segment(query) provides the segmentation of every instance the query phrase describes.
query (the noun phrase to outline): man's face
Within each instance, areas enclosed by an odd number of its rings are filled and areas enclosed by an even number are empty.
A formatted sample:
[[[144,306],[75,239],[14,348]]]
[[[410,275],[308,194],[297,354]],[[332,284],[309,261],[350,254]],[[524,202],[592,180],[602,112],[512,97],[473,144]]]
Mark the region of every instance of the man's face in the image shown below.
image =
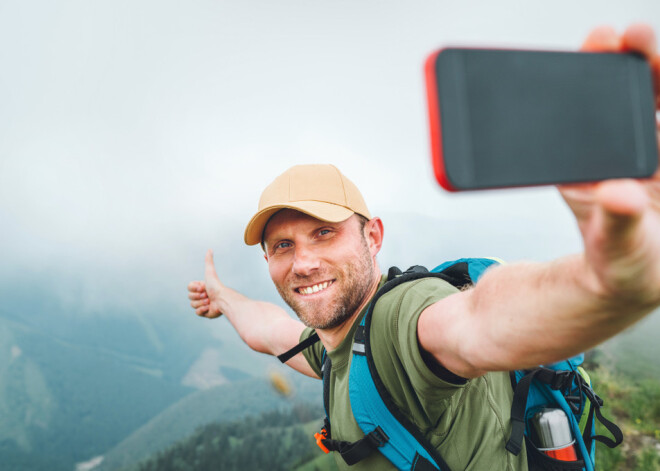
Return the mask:
[[[282,210],[274,215],[267,224],[264,237],[266,253],[270,275],[283,299],[293,309],[304,324],[317,329],[329,329],[341,324],[353,315],[363,302],[375,277],[374,260],[361,228],[359,217],[355,215],[341,223],[327,223],[293,210]]]

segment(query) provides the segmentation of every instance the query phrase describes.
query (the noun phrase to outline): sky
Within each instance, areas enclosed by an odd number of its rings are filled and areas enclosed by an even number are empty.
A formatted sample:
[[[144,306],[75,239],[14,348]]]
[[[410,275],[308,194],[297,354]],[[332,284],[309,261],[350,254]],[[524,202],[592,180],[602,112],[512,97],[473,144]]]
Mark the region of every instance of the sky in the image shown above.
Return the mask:
[[[220,278],[253,296],[272,296],[260,250],[242,245],[243,226],[255,211],[261,190],[290,165],[305,163],[333,163],[361,189],[373,214],[384,218],[386,233],[380,265],[426,263],[464,255],[545,260],[580,250],[580,239],[572,217],[553,188],[504,190],[452,195],[441,190],[432,178],[422,65],[433,50],[450,45],[576,50],[592,26],[608,23],[621,31],[630,22],[645,21],[660,31],[660,3],[654,0],[610,1],[427,1],[355,0],[209,1],[92,1],[0,0],[0,284],[44,282],[35,292],[49,288],[86,306],[103,299],[146,302],[180,295],[180,307],[185,310],[185,284],[202,276],[204,250],[214,248]]]

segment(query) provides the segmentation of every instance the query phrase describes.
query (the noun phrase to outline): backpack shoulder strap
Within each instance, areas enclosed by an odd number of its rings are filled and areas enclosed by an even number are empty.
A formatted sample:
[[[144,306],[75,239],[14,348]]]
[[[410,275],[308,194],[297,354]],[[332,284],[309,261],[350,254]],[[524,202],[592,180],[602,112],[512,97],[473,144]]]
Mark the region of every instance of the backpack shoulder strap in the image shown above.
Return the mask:
[[[375,307],[380,297],[403,283],[423,278],[432,277],[445,278],[444,274],[428,272],[425,268],[417,266],[396,275],[379,290],[372,301],[367,312],[356,331],[349,375],[349,392],[351,408],[356,421],[367,437],[375,433],[384,438],[374,449],[378,449],[397,469],[414,470],[449,470],[448,466],[436,450],[420,432],[418,428],[400,411],[382,381],[376,369],[371,350],[370,333],[371,321]]]
[[[315,331],[312,335],[295,346],[287,351],[277,356],[278,359],[283,363],[285,363],[292,358],[292,357],[318,342],[320,340],[318,335]]]
[[[479,280],[486,270],[496,265],[505,264],[502,260],[495,258],[463,258],[455,260],[448,261],[441,264],[431,270],[432,274],[438,272],[447,275],[447,281],[456,287],[462,289],[470,286],[474,284]]]
[[[399,469],[411,470],[446,470],[450,469],[437,450],[420,432],[417,426],[413,423],[399,410],[377,371],[372,354],[370,328],[375,307],[381,296],[402,284],[415,280],[432,277],[441,279],[459,288],[471,285],[476,282],[486,269],[499,261],[488,259],[461,259],[442,264],[430,272],[422,266],[414,266],[403,272],[395,267],[390,268],[387,281],[375,295],[356,332],[349,376],[349,393],[352,411],[357,423],[365,434],[365,438],[375,433],[385,438],[376,449]]]
[[[422,266],[414,266],[403,272],[395,266],[388,271],[388,280],[375,295],[355,334],[349,378],[349,394],[352,411],[356,421],[366,436],[353,443],[332,439],[330,421],[326,418],[323,430],[315,435],[317,443],[325,452],[338,451],[346,463],[350,465],[357,463],[378,449],[398,469],[420,471],[451,470],[433,446],[422,434],[417,427],[401,413],[383,383],[373,361],[370,344],[370,325],[375,306],[380,297],[403,283],[425,278],[439,278],[459,288],[472,284],[488,266],[497,262],[491,259],[474,269],[475,261],[487,259],[463,259],[441,265],[430,272]],[[329,406],[330,361],[325,354],[323,364],[324,404],[327,415]],[[315,334],[278,357],[284,362],[319,340]]]

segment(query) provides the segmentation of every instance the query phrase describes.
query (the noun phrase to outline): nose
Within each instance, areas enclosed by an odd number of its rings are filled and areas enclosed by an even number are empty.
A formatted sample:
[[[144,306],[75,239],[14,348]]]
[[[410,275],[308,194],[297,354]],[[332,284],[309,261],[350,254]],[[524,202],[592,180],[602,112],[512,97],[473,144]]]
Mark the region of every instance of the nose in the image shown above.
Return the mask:
[[[302,276],[309,276],[320,267],[320,261],[317,255],[311,249],[297,245],[295,251],[292,267],[292,272],[297,275]]]

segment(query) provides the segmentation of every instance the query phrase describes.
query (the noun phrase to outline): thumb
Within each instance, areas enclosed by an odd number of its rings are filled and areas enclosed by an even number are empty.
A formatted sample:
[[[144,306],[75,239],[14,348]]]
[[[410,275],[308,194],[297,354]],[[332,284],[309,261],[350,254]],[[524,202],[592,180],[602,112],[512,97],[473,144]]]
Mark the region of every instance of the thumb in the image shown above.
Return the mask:
[[[618,248],[629,252],[638,234],[638,228],[645,210],[649,203],[648,197],[639,183],[632,180],[622,179],[603,183],[598,189],[596,197],[600,207],[599,215],[597,216],[611,246],[608,251],[616,252]]]
[[[602,182],[597,188],[596,195],[598,202],[605,211],[614,219],[623,219],[628,218],[635,219],[640,216],[649,204],[648,196],[640,182],[630,179],[619,179]]]
[[[213,256],[213,252],[210,248],[206,253],[205,260],[205,281],[208,286],[210,281],[219,280],[218,276],[215,269]]]

